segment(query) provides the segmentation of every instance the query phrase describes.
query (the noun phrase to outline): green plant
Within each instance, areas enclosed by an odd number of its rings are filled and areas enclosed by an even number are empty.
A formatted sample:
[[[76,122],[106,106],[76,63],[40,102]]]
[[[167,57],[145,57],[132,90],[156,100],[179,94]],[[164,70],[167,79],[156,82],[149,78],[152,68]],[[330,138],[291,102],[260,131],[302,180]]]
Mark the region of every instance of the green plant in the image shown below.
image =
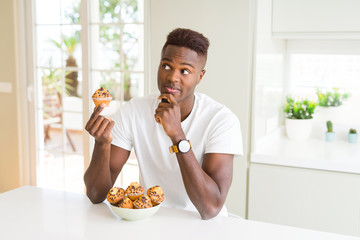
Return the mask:
[[[349,131],[350,134],[357,134],[357,133],[356,129],[352,129],[352,127]]]
[[[73,55],[76,49],[79,45],[81,41],[80,40],[80,33],[79,31],[75,31],[73,35],[69,36],[62,35],[62,42],[58,42],[52,39],[48,40],[58,48],[62,50],[66,53],[68,58],[66,60],[66,67],[68,67],[77,68],[78,66],[76,60]],[[68,71],[64,74],[66,74],[66,78],[71,80],[72,81],[68,83],[71,85],[72,89],[68,89],[68,90],[67,94],[71,96],[78,96],[77,92],[78,82],[78,72],[76,71]]]
[[[58,95],[62,93],[62,81],[61,83],[62,75],[62,70],[60,69],[54,68],[52,65],[52,58],[50,58],[48,64],[49,68],[48,69],[44,69],[43,68],[41,80],[42,78],[42,85],[43,89],[47,95]],[[73,90],[73,88],[71,84],[73,80],[68,78],[65,78],[65,91],[69,96],[69,91]]]
[[[103,73],[102,76],[103,79],[107,79],[105,80],[104,80],[100,83],[100,87],[103,87],[108,90],[110,94],[113,98],[115,100],[120,100],[120,95],[119,97],[121,85],[119,82],[116,82],[116,79],[110,77],[108,80],[109,76],[105,74],[107,73]]]
[[[333,132],[333,125],[331,121],[327,121],[326,123],[327,127],[327,131],[329,132]]]
[[[316,93],[317,93],[319,106],[325,107],[329,107],[338,106],[342,105],[344,100],[346,100],[349,96],[349,94],[348,93],[344,93],[343,90],[342,90],[338,88],[326,89],[321,89],[317,88]]]
[[[316,106],[317,108],[317,102],[306,99],[302,99],[296,100],[288,95],[284,107],[284,112],[286,113],[286,117],[290,119],[312,119],[315,112]]]

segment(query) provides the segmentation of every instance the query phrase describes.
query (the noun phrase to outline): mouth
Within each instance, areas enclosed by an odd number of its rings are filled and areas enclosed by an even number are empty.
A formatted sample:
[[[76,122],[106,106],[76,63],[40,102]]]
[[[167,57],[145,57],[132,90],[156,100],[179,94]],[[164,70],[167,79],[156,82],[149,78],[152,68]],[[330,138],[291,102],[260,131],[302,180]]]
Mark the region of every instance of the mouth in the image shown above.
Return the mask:
[[[170,87],[164,87],[164,88],[167,93],[174,94],[180,92],[180,90],[176,88]]]

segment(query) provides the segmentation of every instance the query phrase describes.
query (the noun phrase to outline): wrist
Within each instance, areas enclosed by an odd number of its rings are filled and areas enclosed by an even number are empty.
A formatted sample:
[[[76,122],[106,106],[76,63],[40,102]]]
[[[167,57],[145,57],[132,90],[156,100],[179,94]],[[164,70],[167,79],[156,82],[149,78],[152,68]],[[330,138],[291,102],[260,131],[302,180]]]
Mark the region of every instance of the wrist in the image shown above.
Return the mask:
[[[178,143],[180,141],[186,139],[186,138],[185,134],[178,134],[178,135],[171,137],[170,138],[172,142],[174,145]]]
[[[104,142],[95,140],[95,147],[103,149],[106,149],[110,147],[111,146],[111,142]]]

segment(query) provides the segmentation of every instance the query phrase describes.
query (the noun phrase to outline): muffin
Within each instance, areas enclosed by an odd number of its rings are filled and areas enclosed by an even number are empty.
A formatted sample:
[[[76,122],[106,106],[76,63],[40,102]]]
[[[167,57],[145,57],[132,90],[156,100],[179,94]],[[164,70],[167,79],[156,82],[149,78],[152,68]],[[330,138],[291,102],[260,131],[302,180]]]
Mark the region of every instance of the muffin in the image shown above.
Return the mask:
[[[125,190],[119,187],[114,187],[110,189],[107,195],[107,199],[111,204],[116,205],[119,201],[123,199],[125,195]]]
[[[133,203],[128,197],[124,197],[124,198],[120,200],[120,202],[116,205],[121,208],[126,208],[133,209]]]
[[[150,197],[146,195],[144,195],[134,201],[133,204],[135,209],[141,209],[154,207],[153,206],[151,202]]]
[[[112,98],[112,97],[108,91],[104,88],[102,87],[98,89],[97,89],[92,96],[92,99],[96,107],[97,107],[103,103],[107,106],[109,106],[110,102]]]
[[[156,185],[157,186],[152,187],[147,190],[147,194],[150,198],[153,205],[154,206],[158,205],[159,204],[164,201],[165,197],[162,188],[160,186]]]
[[[128,187],[126,190],[127,197],[128,197],[133,201],[142,196],[145,192],[144,188],[139,185],[140,184],[136,182],[132,182]]]

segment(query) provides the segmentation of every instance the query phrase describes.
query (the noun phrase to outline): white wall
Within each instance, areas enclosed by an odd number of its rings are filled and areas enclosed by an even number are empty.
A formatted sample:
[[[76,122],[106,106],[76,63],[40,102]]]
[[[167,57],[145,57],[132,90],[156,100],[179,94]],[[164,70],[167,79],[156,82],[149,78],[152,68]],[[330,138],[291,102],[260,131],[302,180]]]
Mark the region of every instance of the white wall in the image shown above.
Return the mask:
[[[16,24],[15,17],[14,1],[10,0],[2,0],[0,3],[0,28],[3,33],[0,39],[0,70],[1,74],[0,81],[1,85],[10,86],[9,89],[0,89],[0,130],[1,134],[0,145],[0,193],[7,191],[20,186],[21,181],[20,174],[21,167],[20,164],[18,144],[19,144],[18,125],[17,119],[18,115],[18,108],[16,92],[17,87],[16,58],[17,54],[16,43],[16,33],[15,28]]]
[[[254,55],[255,61],[254,70],[255,68],[254,77],[255,94],[254,101],[254,141],[267,135],[278,129],[281,124],[281,105],[283,100],[284,80],[285,49],[286,45],[285,40],[271,39],[271,20],[272,0],[257,0],[256,34],[255,37],[255,51]],[[256,143],[252,145],[254,152],[256,149]]]
[[[190,28],[200,32],[209,38],[210,42],[208,61],[206,68],[207,71],[197,90],[207,94],[213,98],[226,105],[239,117],[242,127],[244,146],[244,157],[235,159],[233,183],[226,204],[229,211],[244,217],[246,216],[247,169],[248,164],[249,128],[251,90],[250,77],[251,58],[252,48],[250,23],[250,0],[228,0],[224,1],[210,0],[185,0],[181,1],[175,0],[150,0],[150,49],[151,91],[157,91],[157,70],[160,59],[160,52],[168,33],[175,28],[179,27]]]

